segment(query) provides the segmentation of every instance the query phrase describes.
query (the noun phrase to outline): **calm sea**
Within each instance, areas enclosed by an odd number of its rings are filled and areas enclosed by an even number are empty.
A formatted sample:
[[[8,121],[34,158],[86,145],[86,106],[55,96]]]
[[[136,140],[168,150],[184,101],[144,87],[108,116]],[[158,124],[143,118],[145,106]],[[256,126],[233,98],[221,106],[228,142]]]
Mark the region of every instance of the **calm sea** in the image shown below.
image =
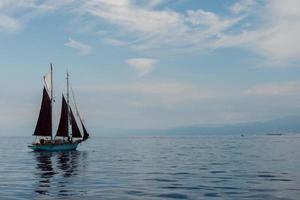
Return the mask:
[[[101,199],[109,200],[114,199],[126,200],[131,199],[149,199],[153,200],[172,199],[216,199],[241,200],[246,199],[279,200],[300,200],[300,136],[217,136],[181,137],[94,137],[86,143],[80,146],[77,151],[61,153],[39,153],[30,151],[26,146],[33,139],[29,137],[2,137],[0,141],[0,200],[13,199],[68,199],[72,200]]]

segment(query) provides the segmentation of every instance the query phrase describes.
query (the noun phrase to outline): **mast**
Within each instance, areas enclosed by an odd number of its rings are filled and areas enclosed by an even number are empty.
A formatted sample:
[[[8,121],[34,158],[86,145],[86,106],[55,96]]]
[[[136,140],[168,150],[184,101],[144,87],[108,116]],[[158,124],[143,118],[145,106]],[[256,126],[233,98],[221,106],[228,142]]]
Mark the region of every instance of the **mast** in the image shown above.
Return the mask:
[[[70,127],[71,123],[70,122],[70,112],[69,97],[69,74],[67,70],[67,99],[68,113],[68,127]],[[68,129],[68,137],[69,135],[69,128]],[[72,135],[71,136],[72,138]]]
[[[51,128],[53,124],[53,68],[52,63],[50,63],[51,75]],[[52,130],[51,133],[51,142],[53,138]]]

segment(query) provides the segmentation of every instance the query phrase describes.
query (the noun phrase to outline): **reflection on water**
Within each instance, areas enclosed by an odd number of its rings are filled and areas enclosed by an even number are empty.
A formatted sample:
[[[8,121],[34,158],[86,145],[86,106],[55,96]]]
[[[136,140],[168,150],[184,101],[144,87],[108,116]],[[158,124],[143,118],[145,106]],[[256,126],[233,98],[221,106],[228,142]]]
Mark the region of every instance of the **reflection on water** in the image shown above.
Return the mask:
[[[35,174],[38,181],[37,186],[35,190],[36,194],[43,196],[53,192],[57,193],[58,196],[71,196],[75,191],[71,187],[71,190],[67,184],[74,180],[78,174],[78,171],[83,169],[81,168],[85,166],[84,162],[86,161],[87,152],[71,151],[69,152],[33,152],[33,156],[35,157],[36,163],[36,169]]]
[[[53,169],[51,157],[51,154],[49,153],[37,153],[36,155],[35,153],[37,164],[36,169],[37,167],[37,174],[39,177],[39,184],[37,189],[36,190],[37,193],[42,194],[47,194],[47,190],[50,186],[51,180],[55,173]]]

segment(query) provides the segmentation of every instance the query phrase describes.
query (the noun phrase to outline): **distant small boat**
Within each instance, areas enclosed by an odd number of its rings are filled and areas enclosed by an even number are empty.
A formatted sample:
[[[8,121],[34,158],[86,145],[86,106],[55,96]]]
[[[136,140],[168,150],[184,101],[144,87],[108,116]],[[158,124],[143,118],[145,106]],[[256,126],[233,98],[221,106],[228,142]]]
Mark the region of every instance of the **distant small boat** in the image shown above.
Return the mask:
[[[272,136],[282,136],[284,134],[280,133],[268,133],[265,135]]]
[[[83,136],[82,135],[70,105],[69,84],[69,75],[67,72],[67,97],[66,99],[63,93],[62,98],[62,102],[61,115],[56,135],[53,139],[52,128],[52,112],[54,99],[53,96],[53,68],[51,63],[50,68],[50,73],[44,76],[44,85],[42,102],[40,111],[35,130],[33,134],[36,138],[35,142],[27,146],[35,151],[65,151],[76,150],[77,146],[82,142],[89,138],[89,134],[87,130],[83,120],[79,113],[76,105],[75,98],[73,98],[75,106],[76,114],[80,123],[82,128]]]

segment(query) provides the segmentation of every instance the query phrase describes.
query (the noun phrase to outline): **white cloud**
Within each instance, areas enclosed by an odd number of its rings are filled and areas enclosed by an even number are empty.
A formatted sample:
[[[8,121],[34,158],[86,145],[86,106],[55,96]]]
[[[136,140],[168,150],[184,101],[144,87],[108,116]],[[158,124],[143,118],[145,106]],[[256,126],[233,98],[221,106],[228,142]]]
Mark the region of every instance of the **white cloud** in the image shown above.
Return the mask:
[[[193,48],[196,46],[201,49],[209,48],[212,39],[213,41],[219,34],[233,26],[241,20],[241,17],[231,18],[222,18],[213,12],[205,11],[200,9],[196,10],[190,10],[184,13],[180,13],[170,9],[157,9],[143,5],[138,5],[128,1],[118,4],[102,0],[92,0],[85,3],[82,11],[112,24],[120,28],[115,33],[115,37],[122,36],[133,36],[134,40],[130,41],[126,40],[129,46],[138,49],[168,49],[168,52],[185,49]],[[110,39],[113,35],[109,35]]]
[[[109,44],[116,46],[123,46],[129,44],[127,42],[120,40],[112,38],[106,38],[102,40],[106,43]]]
[[[13,2],[10,0],[0,0],[0,8],[2,11],[9,12],[14,11],[16,9],[32,8],[36,6],[37,0],[14,0]]]
[[[221,48],[244,48],[257,54],[265,59],[265,63],[269,66],[288,66],[299,62],[300,54],[300,14],[299,10],[300,4],[300,0],[268,0],[264,1],[252,0],[238,0],[230,6],[230,9],[235,15],[223,13],[222,15],[211,11],[200,9],[188,10],[180,12],[172,9],[166,5],[166,2],[173,3],[173,1],[165,0],[138,1],[132,0],[92,0],[88,1],[76,0],[63,0],[58,2],[49,0],[44,1],[32,0],[17,0],[13,2],[8,0],[0,0],[0,29],[11,32],[19,30],[28,19],[37,15],[61,9],[78,16],[91,16],[95,19],[90,23],[103,23],[103,21],[114,26],[113,28],[108,28],[107,34],[101,35],[104,41],[113,45],[126,46],[139,50],[150,50],[159,54],[186,53],[199,52]],[[245,26],[245,22],[252,23],[250,26]],[[255,20],[247,21],[248,16]],[[68,44],[75,45],[74,42],[70,41]],[[81,54],[86,54],[88,48]]]
[[[300,13],[298,8],[300,7],[300,1],[296,0],[288,0],[284,1],[276,0],[268,0],[257,17],[263,23],[256,25],[257,28],[250,30],[243,30],[237,34],[223,34],[219,39],[214,42],[217,48],[224,47],[239,47],[248,49],[262,56],[266,59],[264,65],[267,66],[284,67],[289,66],[295,62],[300,60],[300,42],[299,38],[300,32]]]
[[[179,105],[188,105],[192,103],[203,101],[211,99],[221,98],[225,96],[230,95],[230,92],[224,90],[208,88],[201,87],[190,84],[174,82],[156,82],[142,81],[140,82],[124,84],[117,84],[89,86],[80,87],[79,89],[83,91],[87,91],[90,93],[96,93],[104,95],[112,95],[114,99],[119,99],[125,102],[128,98],[128,106],[139,108],[155,107],[171,109],[177,109]],[[121,98],[116,96],[122,96]]]
[[[230,9],[233,13],[238,14],[242,12],[245,12],[251,10],[252,6],[256,3],[256,0],[242,0],[238,1],[231,6]]]
[[[18,31],[21,27],[22,26],[22,22],[20,18],[22,17],[24,12],[28,10],[26,9],[32,8],[34,4],[34,0],[27,0],[21,1],[23,0],[17,0],[13,2],[9,0],[0,0],[0,30],[10,32],[14,32]],[[18,17],[16,17],[16,13],[18,13]]]
[[[133,67],[138,73],[141,77],[149,73],[154,70],[154,66],[158,61],[156,59],[144,58],[132,58],[127,60],[126,63]]]
[[[232,123],[271,119],[299,112],[299,94],[296,99],[295,96],[277,95],[272,97],[272,101],[269,96],[254,95],[246,94],[241,90],[236,91],[224,86],[199,85],[190,83],[146,81],[144,79],[133,83],[121,83],[92,85],[78,88],[80,93],[94,98],[86,98],[90,102],[82,104],[89,106],[87,113],[93,113],[96,123],[102,122],[104,126],[113,122],[117,123],[117,127],[123,126],[128,127],[165,127],[206,123],[210,124],[225,123]],[[100,106],[99,111],[93,109]]]
[[[229,28],[240,20],[239,18],[235,19],[236,20],[230,19],[222,19],[217,15],[215,13],[204,11],[199,9],[199,10],[194,11],[192,10],[187,11],[187,15],[185,18],[186,21],[191,23],[194,25],[205,25],[216,32],[220,31],[225,30],[228,28]]]
[[[5,31],[12,32],[16,32],[33,18],[50,11],[55,11],[67,5],[74,5],[79,1],[75,0],[65,0],[57,1],[47,0],[43,1],[35,0],[13,0],[15,1],[7,0],[0,0],[0,29]]]
[[[19,29],[21,25],[20,24],[16,19],[9,17],[5,15],[0,15],[0,30],[4,30],[10,32],[14,32],[18,30]]]
[[[115,1],[94,0],[90,1],[87,1],[84,6],[84,10],[88,13],[94,16],[99,17],[110,22],[110,23],[121,26],[128,31],[137,31],[143,33],[152,33],[164,31],[169,28],[175,27],[180,20],[180,16],[178,13],[171,11],[157,11],[139,7],[130,3],[130,1],[123,0],[114,2]]]
[[[113,6],[129,6],[131,2],[131,0],[109,0],[111,1],[103,0],[96,0],[96,3],[100,4],[102,3],[107,4]]]
[[[288,66],[295,61],[299,61],[300,53],[300,41],[298,37],[300,34],[300,15],[298,9],[300,6],[300,1],[296,0],[268,0],[264,3],[254,0],[248,0],[236,1],[229,9],[236,14],[234,17],[227,15],[220,16],[216,13],[200,9],[196,10],[189,10],[185,12],[177,12],[171,9],[157,9],[153,7],[141,4],[135,4],[134,1],[120,1],[119,3],[109,2],[102,0],[92,0],[84,4],[83,12],[106,21],[120,28],[115,35],[117,41],[139,50],[160,49],[165,53],[167,48],[169,53],[176,52],[183,53],[188,52],[188,53],[219,48],[245,48],[265,58],[264,65],[273,66]],[[250,16],[255,19],[254,24],[243,25],[248,16]],[[135,39],[129,42],[127,37],[124,42],[117,37],[133,35]],[[165,1],[151,1],[155,6]],[[239,25],[236,30],[235,25]]]
[[[146,2],[147,4],[146,5],[150,7],[155,7],[168,2],[169,1],[171,0],[147,0]]]
[[[75,4],[75,6],[78,1],[76,0],[61,0],[59,1],[47,0],[42,3],[39,4],[36,0],[35,1],[35,6],[36,8],[41,10],[44,11],[48,12],[49,11],[54,11],[60,9],[65,6]]]
[[[294,81],[290,81],[288,82],[276,83],[272,83],[256,86],[247,90],[244,92],[246,95],[253,96],[282,96],[295,95],[299,95],[300,93],[300,82]]]
[[[259,49],[266,54],[271,61],[281,64],[291,60],[299,60],[300,54],[300,42],[299,38],[300,32],[300,14],[299,10],[300,6],[300,1],[296,0],[287,0],[283,1],[277,0],[269,0],[267,6],[268,13],[267,11],[266,19],[269,23],[269,27],[267,27],[267,30],[272,30],[268,36],[263,38],[256,43],[261,45],[259,45]]]
[[[67,46],[74,49],[78,50],[79,55],[86,55],[90,54],[92,50],[91,46],[85,44],[81,42],[71,39],[69,39],[69,40],[66,44],[65,42],[65,46]]]

